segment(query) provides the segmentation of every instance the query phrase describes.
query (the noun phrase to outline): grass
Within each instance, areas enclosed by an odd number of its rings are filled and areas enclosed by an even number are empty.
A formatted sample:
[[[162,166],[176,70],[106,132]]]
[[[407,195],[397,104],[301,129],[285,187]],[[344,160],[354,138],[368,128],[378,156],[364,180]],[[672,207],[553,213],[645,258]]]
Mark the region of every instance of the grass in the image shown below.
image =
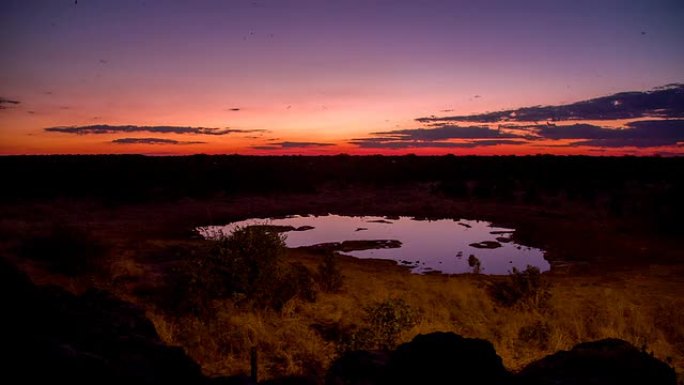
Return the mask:
[[[365,262],[342,258],[340,266],[345,278],[344,287],[337,293],[319,293],[317,301],[312,303],[299,300],[290,301],[281,311],[249,311],[235,308],[228,302],[215,303],[216,315],[208,319],[188,318],[172,319],[158,312],[151,312],[151,317],[166,342],[183,346],[208,374],[231,374],[248,372],[250,347],[256,346],[260,353],[260,379],[286,374],[317,374],[329,365],[338,353],[338,342],[317,331],[312,325],[324,325],[344,331],[366,326],[367,313],[364,309],[390,299],[400,299],[419,315],[415,326],[398,333],[398,342],[408,341],[418,334],[440,331],[451,331],[469,337],[483,338],[492,341],[508,368],[515,370],[534,360],[562,349],[568,349],[580,342],[610,337],[621,338],[654,354],[657,358],[672,363],[680,374],[684,368],[683,334],[684,300],[677,297],[682,282],[664,282],[661,277],[633,272],[617,273],[604,276],[549,276],[551,297],[543,308],[501,306],[489,296],[488,287],[502,279],[486,276],[464,275],[460,276],[412,275],[397,267],[381,262]],[[291,251],[287,258],[315,267],[317,256]]]

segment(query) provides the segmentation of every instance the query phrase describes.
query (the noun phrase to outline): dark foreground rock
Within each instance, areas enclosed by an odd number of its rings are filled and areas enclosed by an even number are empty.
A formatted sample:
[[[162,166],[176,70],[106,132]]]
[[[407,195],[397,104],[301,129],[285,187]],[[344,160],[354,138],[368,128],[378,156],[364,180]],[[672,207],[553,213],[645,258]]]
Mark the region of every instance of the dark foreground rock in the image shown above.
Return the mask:
[[[333,364],[328,374],[326,385],[362,385],[381,384],[386,385],[395,384],[399,385],[408,384],[464,384],[498,385],[507,383],[510,376],[503,366],[501,358],[497,355],[491,343],[485,340],[465,338],[453,333],[434,333],[415,337],[411,342],[400,346],[392,353],[366,352],[351,352],[344,355]]]
[[[346,353],[332,364],[325,385],[368,385],[439,384],[523,385],[676,385],[676,375],[672,368],[623,340],[611,339],[579,344],[569,351],[559,352],[532,363],[517,374],[509,373],[504,367],[492,344],[485,340],[465,338],[452,333],[434,333],[418,336],[408,343],[401,345],[393,352],[370,352],[360,351]]]
[[[7,384],[184,384],[205,384],[211,381],[202,375],[199,366],[186,355],[182,349],[164,345],[159,338],[153,325],[137,307],[114,298],[106,292],[91,290],[80,296],[72,295],[57,287],[37,287],[30,282],[27,277],[5,262],[0,261],[0,280],[3,284],[3,289],[0,293],[3,309],[4,326],[0,332],[3,343],[1,347],[4,368],[0,382]]]
[[[558,352],[530,364],[521,371],[518,377],[518,384],[533,385],[638,385],[676,385],[676,376],[674,370],[665,363],[638,349],[626,341],[615,339],[605,339],[598,341],[578,344],[569,351]]]
[[[366,385],[381,384],[384,379],[386,368],[389,358],[389,354],[384,352],[352,351],[344,354],[333,363],[328,371],[326,379],[326,385]]]
[[[391,355],[387,369],[386,384],[428,384],[497,385],[507,383],[509,375],[493,346],[488,340],[465,338],[453,333],[432,333],[425,335],[419,335],[410,342],[399,346]]]

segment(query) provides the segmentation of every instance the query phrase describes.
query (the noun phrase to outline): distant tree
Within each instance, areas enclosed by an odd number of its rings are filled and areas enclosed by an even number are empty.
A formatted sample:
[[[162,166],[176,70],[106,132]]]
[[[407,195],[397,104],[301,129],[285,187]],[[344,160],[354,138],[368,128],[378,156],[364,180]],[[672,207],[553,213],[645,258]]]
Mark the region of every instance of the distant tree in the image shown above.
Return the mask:
[[[468,259],[468,263],[469,265],[472,269],[473,274],[480,274],[481,270],[481,262],[475,255],[471,254]]]

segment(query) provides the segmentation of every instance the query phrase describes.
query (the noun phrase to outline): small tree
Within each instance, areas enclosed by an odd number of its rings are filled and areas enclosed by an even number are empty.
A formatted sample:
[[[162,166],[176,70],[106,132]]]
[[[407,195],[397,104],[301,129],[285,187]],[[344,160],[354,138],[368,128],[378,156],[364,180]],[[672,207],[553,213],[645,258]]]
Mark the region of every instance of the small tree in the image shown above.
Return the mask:
[[[481,262],[475,255],[471,254],[468,259],[468,263],[469,265],[472,269],[473,274],[480,274],[481,270]]]

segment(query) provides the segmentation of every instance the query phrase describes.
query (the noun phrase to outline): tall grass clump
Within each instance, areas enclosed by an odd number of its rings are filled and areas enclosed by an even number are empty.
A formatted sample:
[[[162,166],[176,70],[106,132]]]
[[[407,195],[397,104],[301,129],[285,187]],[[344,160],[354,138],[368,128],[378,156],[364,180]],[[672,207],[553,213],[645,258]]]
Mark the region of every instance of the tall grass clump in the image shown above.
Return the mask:
[[[513,267],[511,274],[504,280],[492,283],[488,289],[489,294],[493,301],[498,304],[507,307],[517,306],[528,307],[543,309],[548,306],[551,294],[550,285],[537,267],[528,265],[526,269],[521,271]]]

